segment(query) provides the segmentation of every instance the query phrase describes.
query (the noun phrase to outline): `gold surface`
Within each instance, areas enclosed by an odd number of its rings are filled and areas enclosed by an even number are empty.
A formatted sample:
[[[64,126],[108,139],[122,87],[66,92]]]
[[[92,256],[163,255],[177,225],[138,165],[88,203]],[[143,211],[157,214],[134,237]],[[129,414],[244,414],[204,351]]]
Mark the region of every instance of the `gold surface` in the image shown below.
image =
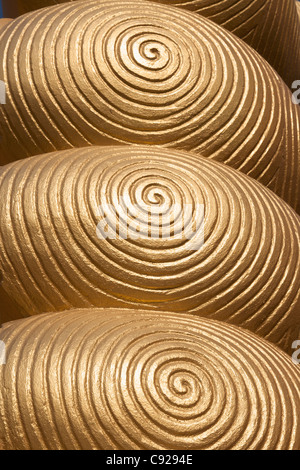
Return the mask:
[[[0,18],[0,29],[8,24],[13,20],[9,18]]]
[[[6,343],[7,365],[0,367],[0,448],[23,450],[98,449],[102,450],[173,449],[229,449],[300,450],[300,370],[285,353],[266,341],[239,328],[213,321],[175,314],[116,310],[80,310],[31,318],[4,325],[0,331],[0,339]]]
[[[290,88],[293,81],[299,79],[300,75],[300,26],[295,19],[296,11],[293,0],[194,0],[152,0],[155,2],[179,7],[196,12],[212,20],[238,36],[259,52],[278,72]],[[36,9],[65,2],[65,0],[4,0],[4,4],[17,4],[19,15]],[[137,3],[141,3],[141,0],[133,0]],[[121,1],[116,3],[120,5],[125,2]],[[103,4],[105,0],[97,0]]]
[[[6,104],[0,105],[0,166],[0,192],[0,324],[11,320],[0,328],[0,450],[87,450],[300,449],[300,367],[291,362],[292,343],[300,337],[300,221],[300,199],[300,107],[292,103],[291,82],[300,79],[300,25],[294,0],[211,0],[97,1],[3,0],[5,18],[0,20],[0,80],[5,82]],[[204,209],[204,245],[201,241],[199,206]],[[43,6],[48,7],[12,21],[8,18]],[[192,210],[185,222],[180,210]],[[171,222],[171,233],[167,234],[166,222]],[[287,87],[271,66],[286,80]]]
[[[299,106],[292,104],[291,93],[266,61],[239,39],[205,18],[177,8],[150,3],[88,1],[67,3],[22,16],[0,32],[0,55],[4,57],[0,67],[0,78],[7,83],[7,104],[0,107],[0,164],[34,155],[67,148],[114,143],[156,144],[192,150],[207,157],[221,161],[253,177],[274,191],[300,212],[300,144],[299,140],[300,114]]]
[[[230,322],[247,328],[288,350],[298,337],[300,321],[300,258],[299,254],[300,218],[291,208],[273,193],[252,179],[226,166],[190,153],[151,147],[90,147],[44,155],[13,163],[0,170],[0,268],[3,278],[2,287],[8,296],[19,304],[27,315],[91,306],[145,308],[192,313]],[[198,238],[199,232],[190,239],[174,236],[173,232],[166,238],[149,238],[151,222],[148,214],[155,209],[166,215],[175,204],[182,208],[188,203],[193,209],[188,227],[194,230],[197,204],[204,204],[204,246],[198,250],[192,245]],[[114,213],[110,205],[114,205],[120,225],[116,229],[118,237],[99,238],[96,229],[101,221],[99,206],[105,210],[107,223],[113,228]],[[181,233],[183,226],[182,217],[171,217],[171,224],[176,234]],[[143,236],[137,239],[133,224],[133,215],[139,219],[139,229]],[[128,224],[129,228],[126,240],[123,234]]]

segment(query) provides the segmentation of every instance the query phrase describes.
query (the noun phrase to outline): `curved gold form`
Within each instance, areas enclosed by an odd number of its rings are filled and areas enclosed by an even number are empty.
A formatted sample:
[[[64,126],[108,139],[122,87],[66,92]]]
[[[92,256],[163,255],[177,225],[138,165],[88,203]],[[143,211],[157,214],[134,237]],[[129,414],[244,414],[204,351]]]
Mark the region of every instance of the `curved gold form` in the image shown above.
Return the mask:
[[[283,450],[300,449],[300,371],[286,354],[266,341],[241,329],[218,322],[175,314],[132,311],[94,309],[39,316],[5,325],[0,329],[0,339],[6,346],[7,365],[0,367],[0,445],[2,449],[35,450],[93,449],[108,450],[182,449],[186,450],[209,449],[244,449]]]
[[[258,51],[277,71],[289,86],[300,77],[300,25],[296,20],[296,11],[294,0],[225,0],[221,1],[215,0],[152,0],[155,2],[172,6],[177,6],[200,14],[208,18],[232,32]],[[4,3],[17,4],[19,15],[40,8],[65,2],[67,0],[4,0]],[[106,0],[98,0],[98,2],[104,4]],[[141,0],[132,0],[136,3],[141,3]]]
[[[34,155],[67,148],[112,143],[128,143],[158,145],[187,149],[223,162],[249,175],[274,191],[293,207],[300,209],[300,144],[299,140],[300,118],[299,106],[292,103],[291,93],[270,66],[254,51],[238,39],[206,19],[178,9],[152,3],[110,2],[87,1],[70,3],[28,14],[14,21],[0,33],[0,55],[4,57],[0,67],[0,77],[7,85],[6,105],[0,107],[0,126],[2,134],[0,156],[1,163]]]
[[[286,203],[254,180],[226,166],[190,153],[151,147],[89,147],[35,157],[5,166],[0,173],[0,264],[3,291],[20,305],[26,315],[90,306],[144,308],[192,313],[230,322],[249,329],[289,350],[299,331],[300,285],[300,218]],[[204,246],[201,240],[200,211],[201,206],[204,210]],[[191,208],[185,221],[178,210]],[[148,218],[155,211],[165,219]],[[161,231],[167,222],[171,226],[168,233]],[[106,230],[115,226],[115,232]]]
[[[8,24],[13,20],[9,18],[1,18],[0,21],[0,29],[7,25]]]
[[[208,18],[229,30],[239,37],[256,50],[268,61],[284,80],[290,88],[293,81],[299,79],[300,75],[300,25],[297,20],[294,0],[225,0],[221,1],[215,0],[153,0],[156,2],[181,7],[198,13]]]

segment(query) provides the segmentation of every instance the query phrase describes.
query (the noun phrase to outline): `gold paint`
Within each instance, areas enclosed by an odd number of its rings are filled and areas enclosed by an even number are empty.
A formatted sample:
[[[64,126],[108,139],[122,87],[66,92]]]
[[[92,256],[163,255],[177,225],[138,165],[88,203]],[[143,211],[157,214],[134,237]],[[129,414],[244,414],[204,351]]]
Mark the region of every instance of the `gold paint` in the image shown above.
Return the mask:
[[[176,314],[139,311],[88,309],[39,316],[4,325],[0,331],[0,340],[6,344],[7,365],[0,367],[0,445],[2,449],[35,450],[87,450],[91,449],[108,450],[170,449],[193,450],[203,449],[300,450],[300,369],[293,364],[290,357],[270,343],[242,329],[219,322]]]
[[[8,24],[13,20],[9,18],[0,18],[0,29],[7,25]]]
[[[300,257],[299,253],[300,217],[285,203],[273,193],[252,179],[224,165],[191,153],[145,146],[147,147],[92,147],[65,151],[34,157],[8,165],[0,171],[0,221],[0,268],[3,277],[2,288],[29,315],[92,306],[107,307],[145,308],[191,313],[233,323],[247,328],[277,344],[287,351],[298,337],[300,322]],[[165,215],[174,204],[183,209],[187,203],[193,208],[191,216],[194,222],[198,220],[197,205],[204,204],[204,247],[195,246],[199,231],[189,239],[182,235],[183,223],[182,217],[171,217],[171,222],[176,234],[154,239],[147,236],[152,225],[148,213],[159,209]],[[121,225],[116,227],[117,237],[98,238],[96,227],[106,229],[106,222],[113,228],[115,212]],[[137,240],[133,215],[140,221],[139,230],[146,235]],[[100,226],[99,206],[106,213],[106,221]],[[195,225],[187,224],[195,232]],[[159,223],[165,225],[166,218]],[[127,223],[130,227],[126,234]]]
[[[292,104],[291,92],[266,61],[239,39],[207,19],[187,11],[148,2],[109,2],[88,1],[70,3],[47,8],[18,18],[0,34],[0,80],[9,77],[7,85],[7,104],[0,107],[0,127],[1,133],[0,164],[30,156],[73,147],[122,143],[158,145],[192,150],[202,155],[225,163],[249,175],[274,191],[294,208],[300,211],[300,144],[299,140],[300,116],[299,106]]]
[[[167,449],[300,449],[300,370],[282,350],[289,352],[300,331],[300,218],[290,206],[300,212],[300,108],[292,103],[290,88],[293,81],[300,79],[300,25],[293,0],[203,0],[187,1],[158,0],[154,3],[137,0],[117,2],[104,0],[66,3],[58,0],[4,0],[4,12],[8,17],[53,4],[57,5],[13,20],[0,19],[0,79],[6,83],[6,105],[0,105],[0,165],[8,164],[0,169],[0,322],[11,321],[0,328],[0,345],[5,344],[7,364],[0,365],[0,450],[36,449]],[[194,246],[196,238],[149,238],[149,211],[168,213],[172,205],[193,207],[190,230],[200,218],[195,207],[204,206],[204,246]],[[117,239],[99,237],[99,207],[105,210],[106,220],[113,227],[115,209],[118,215]],[[183,219],[171,216],[173,229],[182,235]],[[143,239],[132,229],[137,216]],[[287,88],[269,64],[286,80]],[[240,38],[262,54],[266,61]],[[201,14],[180,10],[173,5]]]
[[[153,0],[154,2],[183,8],[198,13],[222,26],[242,39],[261,54],[274,68],[286,82],[289,88],[293,81],[300,78],[300,26],[295,19],[296,13],[294,0],[192,0]],[[4,4],[17,4],[18,13],[22,14],[40,8],[65,2],[67,0],[4,0]],[[104,4],[107,0],[98,0],[98,3]],[[134,3],[142,3],[141,0],[133,0]],[[121,1],[116,3],[120,5],[125,2]]]

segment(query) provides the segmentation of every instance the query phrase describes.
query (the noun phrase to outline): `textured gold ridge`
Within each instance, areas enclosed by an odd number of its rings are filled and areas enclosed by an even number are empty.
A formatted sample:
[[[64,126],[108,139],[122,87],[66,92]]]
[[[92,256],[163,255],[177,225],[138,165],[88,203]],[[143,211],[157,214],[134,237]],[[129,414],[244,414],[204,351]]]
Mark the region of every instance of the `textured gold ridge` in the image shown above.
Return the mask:
[[[190,153],[146,147],[91,147],[38,156],[8,165],[0,171],[0,221],[0,267],[3,276],[2,287],[29,315],[78,307],[112,307],[123,306],[135,308],[146,306],[160,310],[188,312],[234,323],[252,330],[289,350],[299,331],[300,281],[300,258],[299,254],[300,218],[292,209],[273,193],[255,181],[226,166]],[[151,228],[148,213],[161,206],[163,212],[168,212],[166,206],[177,205],[181,207],[190,204],[196,217],[196,204],[204,205],[204,246],[196,251],[192,245],[193,240],[173,237],[152,239],[148,236],[137,240],[130,229],[126,240],[121,231],[132,221],[132,213],[140,222],[139,230],[147,234]],[[107,224],[113,226],[116,210],[118,219],[117,234],[121,234],[118,239],[98,238],[99,207],[105,208]],[[179,218],[172,221],[172,227],[177,234],[183,227],[183,220]]]
[[[282,351],[260,338],[241,329],[223,323],[176,314],[139,311],[88,309],[38,316],[5,325],[0,332],[0,337],[7,345],[8,360],[6,369],[0,369],[0,445],[4,449],[123,449],[128,450],[163,449],[252,449],[277,450],[300,449],[299,405],[300,371]],[[31,387],[23,387],[31,377]]]
[[[292,103],[290,91],[266,61],[239,39],[205,18],[179,9],[147,2],[109,2],[88,1],[69,3],[37,11],[21,17],[0,31],[0,55],[4,57],[0,70],[0,78],[7,83],[7,105],[0,108],[0,126],[2,137],[0,144],[0,160],[2,164],[30,156],[66,148],[119,143],[160,145],[191,150],[209,158],[224,162],[256,179],[271,189],[299,211],[300,189],[300,152],[299,145],[300,111],[298,106]]]
[[[235,34],[260,53],[281,76],[290,88],[293,81],[299,79],[300,75],[300,25],[296,18],[295,0],[191,0],[153,0],[153,2],[179,7],[197,13],[202,16],[206,17]],[[65,3],[65,0],[2,0],[7,11],[7,15],[16,14],[21,14],[47,6]],[[142,0],[131,0],[135,3],[142,3]],[[114,2],[120,6],[125,2]],[[107,0],[97,0],[103,4]]]
[[[300,227],[300,109],[295,98],[300,77],[300,3],[293,0],[99,1],[4,0],[4,14],[18,19],[0,19],[0,326],[0,450],[300,450]],[[188,208],[188,218],[181,215]]]

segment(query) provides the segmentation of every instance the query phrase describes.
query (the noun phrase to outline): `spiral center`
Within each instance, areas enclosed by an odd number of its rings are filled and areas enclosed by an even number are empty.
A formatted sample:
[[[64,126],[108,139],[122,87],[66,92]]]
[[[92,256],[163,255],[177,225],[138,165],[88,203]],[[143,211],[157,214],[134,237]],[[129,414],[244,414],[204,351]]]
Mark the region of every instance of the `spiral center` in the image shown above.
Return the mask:
[[[144,193],[143,198],[146,203],[158,205],[163,205],[166,201],[165,189],[156,187],[155,188],[149,187],[147,188],[146,188]]]
[[[199,380],[190,373],[186,371],[179,371],[170,376],[169,381],[169,386],[171,391],[176,395],[181,397],[185,400],[192,401],[193,403],[197,402],[200,398],[201,393]]]
[[[159,60],[160,57],[166,52],[166,48],[161,44],[156,43],[156,45],[152,43],[145,43],[147,44],[142,44],[140,50],[141,55],[150,60]]]
[[[143,37],[136,38],[131,44],[131,55],[133,59],[136,64],[143,67],[147,69],[156,70],[160,70],[165,68],[168,64],[170,60],[171,54],[169,48],[162,41],[152,38],[146,39]]]
[[[159,381],[160,389],[166,399],[173,405],[185,408],[195,407],[200,400],[203,394],[203,387],[200,378],[191,370],[178,368],[175,364],[162,368],[159,374]]]

